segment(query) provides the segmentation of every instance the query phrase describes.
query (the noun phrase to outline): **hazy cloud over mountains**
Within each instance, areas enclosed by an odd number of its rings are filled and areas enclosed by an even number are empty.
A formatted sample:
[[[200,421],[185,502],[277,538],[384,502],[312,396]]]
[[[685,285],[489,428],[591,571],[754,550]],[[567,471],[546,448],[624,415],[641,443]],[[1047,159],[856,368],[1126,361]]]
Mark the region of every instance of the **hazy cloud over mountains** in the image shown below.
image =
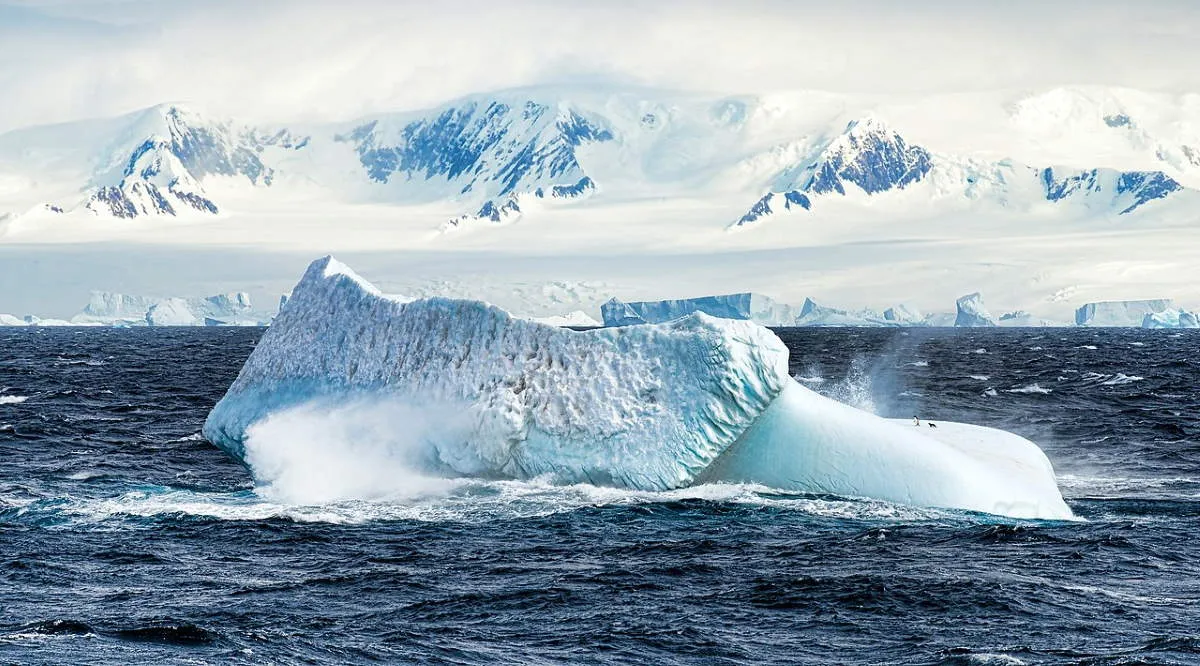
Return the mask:
[[[348,118],[376,111],[426,106],[469,92],[534,84],[612,84],[742,92],[805,88],[850,92],[917,93],[1095,83],[1174,92],[1200,92],[1200,6],[1188,0],[1160,0],[1132,3],[1111,0],[913,1],[860,0],[840,3],[766,0],[740,3],[670,0],[663,2],[426,2],[269,0],[258,2],[226,0],[0,0],[0,85],[8,102],[0,110],[0,132],[20,126],[115,114],[170,100],[189,100],[215,112],[258,119]]]

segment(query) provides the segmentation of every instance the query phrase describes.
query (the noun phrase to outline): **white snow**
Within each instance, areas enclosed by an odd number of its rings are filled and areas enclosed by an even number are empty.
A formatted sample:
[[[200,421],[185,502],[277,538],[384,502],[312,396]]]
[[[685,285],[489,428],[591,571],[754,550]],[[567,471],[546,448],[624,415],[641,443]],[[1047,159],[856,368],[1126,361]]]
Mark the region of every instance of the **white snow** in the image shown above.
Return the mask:
[[[561,327],[598,327],[603,325],[584,311],[576,310],[563,315],[553,315],[541,317],[531,317],[532,320],[543,324]]]
[[[1075,323],[1080,326],[1107,327],[1141,327],[1146,316],[1170,309],[1173,305],[1171,299],[1154,299],[1150,300],[1110,301],[1087,303],[1076,310]]]
[[[590,483],[648,490],[680,488],[702,482],[751,482],[799,492],[833,493],[913,504],[1037,518],[1071,518],[1058,492],[1050,465],[1037,447],[1015,435],[973,426],[948,426],[937,434],[905,427],[823,397],[799,385],[788,376],[787,349],[773,333],[755,323],[694,314],[662,324],[574,331],[516,319],[485,303],[434,298],[408,301],[386,297],[344,266],[327,257],[312,264],[226,394],[207,418],[203,433],[209,440],[250,464],[260,479],[309,479],[313,465],[293,470],[294,459],[278,451],[299,435],[323,431],[312,419],[336,418],[339,433],[349,420],[391,435],[385,457],[404,459],[426,473]],[[335,475],[344,465],[317,465]]]

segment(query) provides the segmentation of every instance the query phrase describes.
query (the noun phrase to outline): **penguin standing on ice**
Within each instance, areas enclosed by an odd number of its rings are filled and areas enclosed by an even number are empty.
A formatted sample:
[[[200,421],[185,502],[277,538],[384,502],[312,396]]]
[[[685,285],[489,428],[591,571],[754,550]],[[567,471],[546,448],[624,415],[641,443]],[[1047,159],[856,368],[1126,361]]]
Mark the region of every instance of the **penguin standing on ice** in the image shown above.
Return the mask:
[[[919,418],[915,415],[913,417],[915,426],[918,427],[921,425]]]

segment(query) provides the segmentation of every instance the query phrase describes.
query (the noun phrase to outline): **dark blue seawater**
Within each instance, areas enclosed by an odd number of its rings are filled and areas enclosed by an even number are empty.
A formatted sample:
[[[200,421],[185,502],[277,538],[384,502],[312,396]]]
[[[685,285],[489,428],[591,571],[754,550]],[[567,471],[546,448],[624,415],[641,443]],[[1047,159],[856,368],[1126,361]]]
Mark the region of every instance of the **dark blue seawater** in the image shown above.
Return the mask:
[[[782,330],[793,354],[793,374],[817,390],[885,415],[966,421],[1011,429],[1040,443],[1056,466],[1067,501],[1085,522],[1036,522],[730,486],[657,493],[480,481],[400,498],[297,504],[253,485],[250,472],[198,437],[200,426],[261,334],[254,330],[150,330],[13,329],[0,331],[0,663],[440,663],[969,664],[1200,664],[1200,341],[1197,332],[1099,330]]]

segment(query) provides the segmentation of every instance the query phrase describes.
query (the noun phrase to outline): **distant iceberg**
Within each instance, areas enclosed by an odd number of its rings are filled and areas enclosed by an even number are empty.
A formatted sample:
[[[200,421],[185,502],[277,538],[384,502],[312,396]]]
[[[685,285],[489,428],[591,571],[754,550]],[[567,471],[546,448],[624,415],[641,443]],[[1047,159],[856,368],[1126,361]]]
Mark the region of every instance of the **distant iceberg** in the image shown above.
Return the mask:
[[[1142,326],[1146,316],[1162,312],[1173,307],[1171,299],[1153,299],[1149,300],[1111,301],[1087,303],[1076,310],[1075,323],[1080,326],[1103,327],[1138,327]]]
[[[249,295],[243,292],[237,292],[196,299],[170,298],[158,301],[148,309],[145,315],[145,323],[151,326],[259,326],[268,324],[270,319],[254,312]]]
[[[1160,312],[1148,313],[1143,316],[1142,328],[1167,329],[1191,329],[1200,328],[1200,314],[1180,309],[1167,309]]]
[[[70,320],[71,325],[143,326],[261,326],[270,323],[271,314],[255,311],[248,293],[236,292],[200,298],[156,298],[101,291],[94,291],[86,306]]]
[[[744,292],[723,295],[673,300],[626,302],[613,298],[602,306],[602,315],[605,326],[624,326],[646,323],[662,323],[695,313],[702,313],[721,318],[752,321],[767,326],[794,326],[798,313],[791,306],[777,302],[769,297],[758,294]]]
[[[959,327],[996,327],[996,322],[983,304],[982,296],[978,291],[961,297],[956,302],[956,314],[954,326]]]
[[[255,466],[259,430],[295,412],[332,413],[349,405],[372,404],[397,417],[389,430],[413,430],[418,446],[410,455],[423,472],[443,475],[585,483],[645,490],[673,489],[701,483],[751,482],[795,492],[826,493],[1031,518],[1069,518],[1073,515],[1059,494],[1050,462],[1036,445],[1015,435],[981,427],[944,423],[935,431],[877,417],[813,393],[789,377],[787,348],[771,331],[749,321],[716,318],[699,312],[661,324],[574,331],[514,318],[498,308],[480,302],[433,298],[411,301],[390,298],[328,256],[313,263],[204,425],[205,437],[264,476],[279,470]],[[423,430],[410,421],[412,414],[438,415]]]

